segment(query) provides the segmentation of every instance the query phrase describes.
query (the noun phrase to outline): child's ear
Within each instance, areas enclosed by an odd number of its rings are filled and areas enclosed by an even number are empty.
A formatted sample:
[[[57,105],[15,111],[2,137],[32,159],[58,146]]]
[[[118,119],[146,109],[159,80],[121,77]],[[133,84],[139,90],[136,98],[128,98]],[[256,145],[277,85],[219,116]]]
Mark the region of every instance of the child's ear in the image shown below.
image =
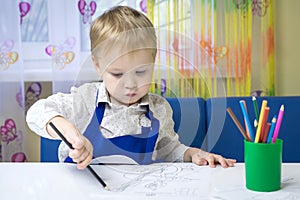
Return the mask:
[[[97,58],[96,59],[94,55],[92,55],[92,61],[95,68],[99,76],[101,77],[102,75],[101,67],[99,63],[99,59],[98,61]]]

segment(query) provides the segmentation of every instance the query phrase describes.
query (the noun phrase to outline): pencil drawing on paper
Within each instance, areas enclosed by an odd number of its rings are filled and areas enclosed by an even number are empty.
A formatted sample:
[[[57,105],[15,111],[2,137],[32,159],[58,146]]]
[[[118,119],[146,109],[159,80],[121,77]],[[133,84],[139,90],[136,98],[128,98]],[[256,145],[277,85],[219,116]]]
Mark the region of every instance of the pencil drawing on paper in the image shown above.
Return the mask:
[[[149,196],[160,195],[194,195],[199,196],[199,187],[204,183],[203,179],[207,179],[210,173],[204,173],[204,169],[191,163],[187,164],[177,163],[156,163],[158,164],[146,165],[101,165],[94,170],[98,171],[110,187],[111,191],[116,192],[128,192],[137,194],[138,193]]]

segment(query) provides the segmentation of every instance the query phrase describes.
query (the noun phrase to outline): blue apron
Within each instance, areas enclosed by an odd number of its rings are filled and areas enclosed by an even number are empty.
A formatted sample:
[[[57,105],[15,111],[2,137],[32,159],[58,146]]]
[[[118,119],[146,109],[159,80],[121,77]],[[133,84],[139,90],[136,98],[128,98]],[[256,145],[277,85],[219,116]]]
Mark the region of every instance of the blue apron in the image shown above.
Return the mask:
[[[131,158],[140,164],[148,164],[153,163],[152,156],[157,139],[159,130],[159,121],[155,118],[153,116],[152,112],[148,110],[146,115],[151,121],[151,127],[141,127],[141,133],[138,134],[121,136],[113,138],[104,138],[99,128],[103,118],[106,103],[100,103],[96,108],[91,121],[83,135],[90,141],[93,146],[93,158],[104,156],[117,155],[123,155]],[[73,162],[71,158],[67,157],[64,162]]]

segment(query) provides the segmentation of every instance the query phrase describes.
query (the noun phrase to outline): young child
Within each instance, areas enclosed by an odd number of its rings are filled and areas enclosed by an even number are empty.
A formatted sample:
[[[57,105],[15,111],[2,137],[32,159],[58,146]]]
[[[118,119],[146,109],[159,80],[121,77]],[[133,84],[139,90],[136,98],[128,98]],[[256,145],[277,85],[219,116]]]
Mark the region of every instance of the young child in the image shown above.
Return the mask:
[[[147,164],[160,161],[175,162],[192,162],[198,165],[209,165],[214,168],[216,163],[220,163],[222,167],[234,166],[235,160],[231,159],[226,159],[221,156],[203,151],[197,148],[188,147],[180,143],[177,135],[174,131],[174,123],[172,119],[172,110],[169,104],[163,97],[148,93],[152,78],[156,53],[157,38],[152,24],[146,16],[130,7],[118,6],[107,11],[94,21],[91,26],[90,33],[92,56],[93,63],[98,75],[102,78],[103,82],[86,83],[79,87],[73,87],[70,94],[57,93],[45,99],[38,100],[28,111],[26,120],[30,128],[41,136],[52,139],[60,139],[48,124],[52,122],[72,145],[74,149],[69,149],[63,141],[59,147],[59,160],[77,162],[78,169],[84,169],[94,158],[111,155],[126,155],[140,164]]]

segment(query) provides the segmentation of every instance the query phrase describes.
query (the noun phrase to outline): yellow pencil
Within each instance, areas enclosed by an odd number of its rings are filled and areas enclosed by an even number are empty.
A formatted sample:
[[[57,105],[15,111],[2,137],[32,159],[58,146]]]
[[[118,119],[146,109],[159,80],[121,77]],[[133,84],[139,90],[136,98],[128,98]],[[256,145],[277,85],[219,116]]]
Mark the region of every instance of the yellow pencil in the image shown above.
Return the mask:
[[[261,132],[261,128],[262,128],[263,121],[265,110],[266,104],[267,106],[267,101],[265,100],[263,100],[261,109],[259,119],[258,125],[255,137],[255,143],[258,143],[259,141],[260,136]]]

